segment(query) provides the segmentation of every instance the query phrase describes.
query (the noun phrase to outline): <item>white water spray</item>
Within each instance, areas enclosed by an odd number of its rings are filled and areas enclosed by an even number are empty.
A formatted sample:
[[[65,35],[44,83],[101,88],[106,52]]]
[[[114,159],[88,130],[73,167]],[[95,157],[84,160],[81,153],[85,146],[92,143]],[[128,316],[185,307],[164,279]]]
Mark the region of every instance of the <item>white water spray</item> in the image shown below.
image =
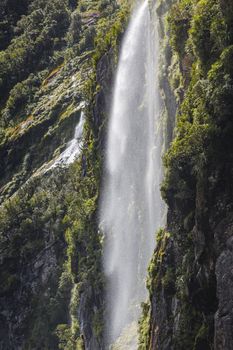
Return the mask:
[[[76,127],[75,130],[73,139],[68,143],[66,148],[55,161],[51,167],[49,168],[54,168],[58,166],[59,165],[69,165],[75,161],[81,153],[83,144],[83,138],[82,140],[84,124],[85,123],[84,112],[82,111],[81,113],[79,122]]]
[[[137,321],[140,313],[140,303],[146,299],[145,281],[147,266],[151,257],[155,243],[154,239],[156,230],[162,225],[163,207],[159,189],[162,175],[161,154],[162,141],[161,110],[158,81],[159,41],[155,23],[151,23],[148,1],[144,1],[133,14],[123,42],[115,83],[108,133],[106,169],[106,176],[102,198],[101,213],[101,227],[106,237],[104,260],[104,267],[108,282],[107,291],[107,302],[106,341],[107,346],[114,342],[122,333],[125,327],[134,321]],[[130,349],[136,349],[136,342],[131,345]]]

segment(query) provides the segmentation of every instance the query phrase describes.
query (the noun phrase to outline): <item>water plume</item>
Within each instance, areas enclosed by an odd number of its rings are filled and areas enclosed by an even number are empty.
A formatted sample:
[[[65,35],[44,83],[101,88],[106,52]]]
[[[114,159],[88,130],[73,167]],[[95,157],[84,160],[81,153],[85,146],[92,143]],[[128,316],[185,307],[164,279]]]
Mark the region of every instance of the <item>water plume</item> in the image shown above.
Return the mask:
[[[156,23],[152,23],[149,8],[148,1],[143,1],[134,11],[123,41],[116,75],[109,123],[106,156],[106,177],[104,183],[101,206],[100,225],[105,235],[104,267],[107,280],[107,301],[106,342],[107,346],[118,338],[126,326],[138,319],[140,312],[140,304],[146,297],[145,279],[148,264],[152,254],[155,243],[155,231],[162,225],[163,206],[159,190],[162,172],[161,157],[162,138],[161,113],[161,104],[158,83],[159,51],[159,42]],[[136,349],[136,345],[132,345],[131,349]]]

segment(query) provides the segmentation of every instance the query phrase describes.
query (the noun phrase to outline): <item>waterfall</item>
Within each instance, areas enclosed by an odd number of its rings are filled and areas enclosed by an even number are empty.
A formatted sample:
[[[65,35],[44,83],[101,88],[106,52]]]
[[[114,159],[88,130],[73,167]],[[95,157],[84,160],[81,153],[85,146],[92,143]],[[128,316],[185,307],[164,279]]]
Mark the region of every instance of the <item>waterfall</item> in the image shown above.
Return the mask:
[[[66,148],[55,161],[51,167],[49,169],[55,168],[59,165],[62,166],[66,165],[70,165],[72,163],[77,159],[80,154],[82,150],[83,142],[82,138],[83,136],[83,130],[85,121],[84,112],[82,111],[81,110],[80,119],[77,125],[76,125],[73,139],[68,143]]]
[[[116,75],[109,123],[106,156],[106,175],[104,183],[101,203],[100,226],[105,236],[104,266],[107,282],[107,301],[106,342],[107,346],[116,341],[124,329],[134,321],[138,320],[140,313],[140,303],[145,300],[146,296],[145,280],[147,272],[147,267],[155,245],[155,232],[162,225],[163,207],[159,189],[162,175],[161,156],[162,139],[161,106],[158,83],[159,40],[155,21],[152,24],[148,1],[143,1],[134,11],[123,41]],[[136,343],[132,343],[130,349],[136,349]],[[123,350],[130,347],[123,346]]]

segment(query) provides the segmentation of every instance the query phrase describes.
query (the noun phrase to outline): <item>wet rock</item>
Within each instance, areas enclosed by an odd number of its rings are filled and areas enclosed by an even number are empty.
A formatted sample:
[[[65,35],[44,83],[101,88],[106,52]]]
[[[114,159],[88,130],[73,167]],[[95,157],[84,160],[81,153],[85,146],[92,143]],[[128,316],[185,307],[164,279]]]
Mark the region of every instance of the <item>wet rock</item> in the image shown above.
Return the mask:
[[[229,350],[233,348],[233,236],[228,239],[227,244],[227,249],[223,251],[217,261],[216,266],[217,290],[217,295],[219,303],[217,312],[215,316],[215,349],[218,350],[229,349]]]

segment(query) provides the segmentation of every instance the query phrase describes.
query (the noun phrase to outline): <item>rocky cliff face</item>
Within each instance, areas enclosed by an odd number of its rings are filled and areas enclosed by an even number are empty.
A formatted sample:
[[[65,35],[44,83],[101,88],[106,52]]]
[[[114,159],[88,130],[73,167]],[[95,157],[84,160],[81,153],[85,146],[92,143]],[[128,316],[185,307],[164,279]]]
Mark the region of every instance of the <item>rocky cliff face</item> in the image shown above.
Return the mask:
[[[128,15],[128,4],[122,3],[120,7],[115,1],[88,1],[32,0],[19,2],[5,0],[1,4],[0,32],[1,40],[0,65],[0,87],[1,95],[0,114],[0,267],[0,349],[8,350],[27,349],[101,349],[102,345],[104,299],[101,261],[102,251],[102,238],[98,230],[97,211],[105,134],[105,122],[111,90],[113,72],[116,64],[119,40],[124,30]],[[56,162],[74,135],[74,129],[81,117],[81,111],[85,117],[81,155],[72,165]]]
[[[232,138],[232,78],[233,8],[231,2],[215,0],[195,1],[183,1],[161,2],[158,12],[167,12],[169,28],[168,30],[172,54],[168,62],[170,75],[169,80],[176,99],[177,108],[175,136],[164,159],[165,167],[165,179],[162,185],[162,193],[168,205],[168,214],[167,227],[158,233],[157,246],[149,268],[148,286],[150,294],[150,303],[144,305],[143,316],[141,320],[141,349],[177,350],[188,349],[232,349],[233,330],[232,307],[232,204],[232,151],[233,147]],[[163,92],[167,95],[166,87]]]
[[[0,5],[0,248],[0,350],[33,349],[84,349],[97,350],[103,348],[104,281],[101,268],[102,238],[98,228],[97,210],[102,172],[106,117],[119,44],[128,16],[128,8],[125,1],[25,0],[21,1],[5,0]],[[163,0],[150,2],[151,10],[156,10],[160,16],[165,62],[161,71],[161,82],[167,113],[167,139],[169,148],[164,160],[166,170],[162,193],[168,205],[167,227],[158,232],[157,245],[149,269],[148,286],[151,300],[143,305],[143,314],[140,324],[140,349],[178,350],[201,349],[231,350],[233,346],[232,272],[233,254],[232,231],[233,215],[232,188],[233,166],[232,152],[233,68],[233,6],[230,0]],[[73,136],[74,130],[82,113],[86,114],[81,156],[71,165],[52,167]],[[175,112],[176,122],[174,141],[173,136]],[[168,27],[164,26],[167,17]]]

